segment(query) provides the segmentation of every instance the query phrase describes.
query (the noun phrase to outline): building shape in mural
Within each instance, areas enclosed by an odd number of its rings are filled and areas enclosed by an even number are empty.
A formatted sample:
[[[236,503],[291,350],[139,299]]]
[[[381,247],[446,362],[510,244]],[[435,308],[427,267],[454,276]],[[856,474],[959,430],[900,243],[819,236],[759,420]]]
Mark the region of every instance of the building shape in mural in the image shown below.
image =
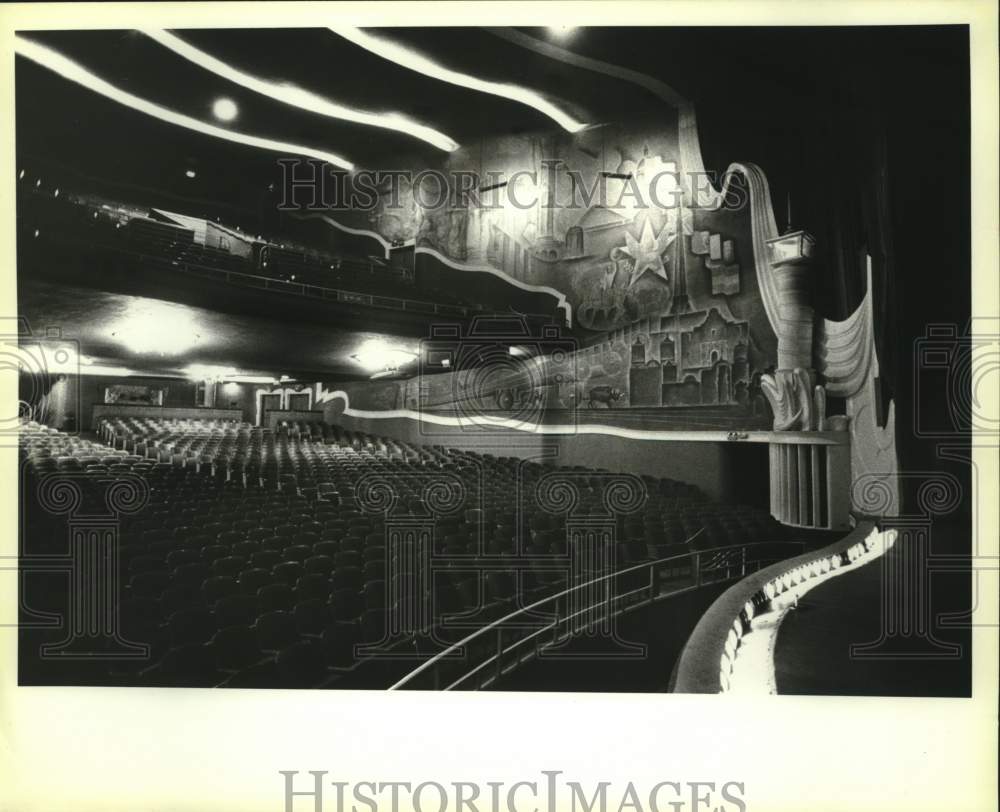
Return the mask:
[[[716,307],[706,311],[671,312],[657,319],[645,320],[632,338],[627,386],[630,406],[684,407],[709,405],[753,408],[751,401],[756,395],[754,373],[749,362],[749,326],[747,322],[727,319]]]

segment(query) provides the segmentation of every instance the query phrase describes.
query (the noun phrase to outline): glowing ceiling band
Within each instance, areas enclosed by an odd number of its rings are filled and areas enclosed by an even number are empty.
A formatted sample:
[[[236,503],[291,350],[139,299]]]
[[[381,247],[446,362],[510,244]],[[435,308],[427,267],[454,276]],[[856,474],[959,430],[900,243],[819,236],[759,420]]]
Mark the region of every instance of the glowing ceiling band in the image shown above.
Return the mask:
[[[505,98],[531,107],[552,119],[564,129],[570,132],[578,132],[589,125],[577,120],[550,102],[537,92],[517,85],[492,82],[446,68],[404,46],[373,36],[357,28],[331,26],[330,30],[351,42],[387,60],[424,75],[465,88]]]
[[[460,145],[446,135],[432,128],[413,121],[398,113],[373,113],[344,106],[291,84],[270,82],[243,72],[197,48],[171,33],[163,30],[142,30],[143,34],[187,60],[236,84],[285,104],[328,117],[396,131],[422,140],[444,151],[455,151]]]
[[[15,52],[71,81],[123,105],[168,123],[210,136],[249,146],[285,153],[290,153],[318,159],[350,171],[354,169],[354,164],[338,155],[309,147],[287,143],[221,128],[169,109],[127,92],[107,82],[56,51],[20,36],[15,36]]]

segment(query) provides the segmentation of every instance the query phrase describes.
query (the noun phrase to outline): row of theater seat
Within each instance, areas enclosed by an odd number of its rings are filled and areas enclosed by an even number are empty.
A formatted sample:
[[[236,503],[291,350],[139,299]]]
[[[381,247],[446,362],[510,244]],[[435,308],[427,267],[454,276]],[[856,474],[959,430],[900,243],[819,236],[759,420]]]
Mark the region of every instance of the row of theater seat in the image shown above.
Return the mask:
[[[354,647],[381,642],[393,617],[420,612],[428,599],[432,607],[412,634],[393,641],[403,655],[431,632],[449,640],[568,584],[567,515],[547,512],[537,500],[538,483],[554,471],[576,484],[579,510],[601,510],[604,473],[580,468],[556,469],[531,462],[439,447],[420,447],[325,426],[298,437],[220,421],[167,421],[139,418],[107,420],[99,435],[119,448],[73,437],[30,423],[22,430],[21,447],[29,472],[63,471],[140,474],[150,485],[147,507],[122,522],[117,564],[124,587],[118,612],[123,638],[150,645],[150,662],[112,664],[109,676],[125,685],[332,686],[369,662]],[[683,482],[645,479],[646,501],[639,511],[617,520],[619,566],[690,551],[686,539],[703,530],[696,543],[704,547],[780,539],[782,529],[761,511],[714,504]],[[416,555],[413,547],[387,545],[386,528],[429,524],[434,525],[433,548]],[[52,529],[54,518],[42,515],[34,525]],[[431,630],[427,620],[444,616],[452,619]],[[92,483],[96,502],[101,486],[99,477]],[[691,563],[678,561],[680,577]],[[436,556],[432,573],[426,556]]]

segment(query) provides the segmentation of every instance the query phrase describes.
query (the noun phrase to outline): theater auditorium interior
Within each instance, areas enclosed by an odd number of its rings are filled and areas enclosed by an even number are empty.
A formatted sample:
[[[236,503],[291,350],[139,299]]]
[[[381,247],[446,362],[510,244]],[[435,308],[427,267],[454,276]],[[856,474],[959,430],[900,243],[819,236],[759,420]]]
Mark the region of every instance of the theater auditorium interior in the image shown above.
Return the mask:
[[[26,31],[16,35],[16,319],[6,319],[19,353],[20,620],[18,670],[20,685],[969,696],[972,525],[970,351],[969,29],[953,26],[858,28],[342,28]]]

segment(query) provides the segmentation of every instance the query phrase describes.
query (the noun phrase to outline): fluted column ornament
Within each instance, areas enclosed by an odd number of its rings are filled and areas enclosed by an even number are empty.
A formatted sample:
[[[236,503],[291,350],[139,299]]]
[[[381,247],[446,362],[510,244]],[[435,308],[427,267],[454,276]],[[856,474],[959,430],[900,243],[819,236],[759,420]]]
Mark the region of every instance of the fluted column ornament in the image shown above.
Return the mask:
[[[774,415],[774,430],[808,430],[820,428],[819,421],[822,408],[816,408],[815,397],[816,375],[813,365],[813,341],[814,311],[810,301],[810,266],[815,244],[814,238],[801,229],[767,241],[768,258],[774,283],[778,310],[777,337],[777,368],[774,373],[762,376],[762,389],[770,404]]]

